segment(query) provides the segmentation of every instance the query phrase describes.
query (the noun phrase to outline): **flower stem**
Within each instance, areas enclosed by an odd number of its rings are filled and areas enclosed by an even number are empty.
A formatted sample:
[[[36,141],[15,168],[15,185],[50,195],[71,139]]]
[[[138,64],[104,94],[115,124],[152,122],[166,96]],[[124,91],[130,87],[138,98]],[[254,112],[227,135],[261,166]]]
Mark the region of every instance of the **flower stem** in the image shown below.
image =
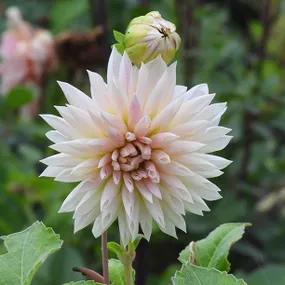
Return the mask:
[[[88,268],[82,267],[74,267],[71,269],[75,272],[80,272],[82,275],[87,277],[89,281],[90,280],[94,280],[96,282],[102,283],[102,285],[105,281],[103,276],[97,272]]]
[[[101,237],[101,242],[102,260],[103,273],[104,279],[104,283],[107,285],[109,285],[109,275],[108,260],[108,256],[107,239],[107,231],[103,233]]]
[[[134,277],[132,264],[135,257],[135,249],[134,249],[132,244],[129,244],[128,248],[124,255],[123,261],[125,278],[125,284],[128,285],[134,285],[135,283]]]
[[[132,272],[132,268],[131,264],[125,264],[124,267],[125,279],[126,285],[134,285],[133,275]]]

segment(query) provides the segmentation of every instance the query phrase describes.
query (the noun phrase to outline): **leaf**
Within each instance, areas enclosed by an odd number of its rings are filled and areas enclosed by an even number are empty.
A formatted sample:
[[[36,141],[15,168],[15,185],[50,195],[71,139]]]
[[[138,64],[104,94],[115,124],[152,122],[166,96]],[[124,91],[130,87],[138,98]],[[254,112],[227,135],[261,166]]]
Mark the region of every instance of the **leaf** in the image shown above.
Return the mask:
[[[139,245],[141,240],[142,240],[143,236],[144,235],[139,234],[133,242],[132,240],[132,245],[134,250],[136,250],[138,246]]]
[[[118,42],[114,44],[113,47],[115,47],[120,54],[123,54],[125,50],[124,42],[125,38],[125,35],[122,33],[115,30],[113,30],[113,33],[115,40]]]
[[[124,43],[125,35],[122,33],[115,30],[114,29],[113,34],[115,39],[118,43],[122,44]]]
[[[124,267],[121,261],[116,259],[110,259],[109,262],[109,267],[110,279],[112,283],[112,285],[125,285],[124,274]]]
[[[32,89],[27,87],[21,86],[20,86],[12,89],[8,94],[5,101],[6,105],[9,109],[16,109],[32,101],[34,97],[34,95]]]
[[[232,245],[240,239],[243,235],[246,227],[251,224],[245,223],[228,223],[220,226],[210,233],[206,238],[196,242],[190,244],[186,249],[182,251],[178,259],[184,264],[188,262],[204,267],[213,268],[223,271],[230,271],[230,264],[228,260],[229,251]]]
[[[125,49],[124,45],[120,43],[117,43],[112,46],[115,47],[119,53],[123,55]]]
[[[271,264],[257,270],[252,273],[246,278],[245,278],[249,285],[264,285],[281,284],[285,284],[285,264],[278,265],[272,264]]]
[[[217,269],[212,268],[208,268],[200,267],[189,263],[184,265],[180,271],[177,271],[175,275],[172,280],[174,285],[208,285],[212,284],[223,285],[247,285],[242,279],[238,279],[232,275],[225,272],[218,271]]]
[[[124,248],[119,244],[115,242],[108,242],[108,250],[112,252],[120,259],[123,257],[124,253]]]
[[[102,283],[97,283],[93,281],[80,281],[76,282],[71,282],[63,284],[64,285],[99,285]]]
[[[1,237],[4,241],[4,245],[8,252],[0,256],[0,284],[26,285],[30,284],[34,275],[40,266],[50,254],[61,248],[62,242],[57,234],[55,234],[52,228],[47,228],[42,222],[36,222],[24,231]]]
[[[178,260],[183,264],[187,264],[188,262],[193,263],[195,263],[195,255],[193,247],[194,247],[195,242],[191,242],[185,249],[181,251]]]

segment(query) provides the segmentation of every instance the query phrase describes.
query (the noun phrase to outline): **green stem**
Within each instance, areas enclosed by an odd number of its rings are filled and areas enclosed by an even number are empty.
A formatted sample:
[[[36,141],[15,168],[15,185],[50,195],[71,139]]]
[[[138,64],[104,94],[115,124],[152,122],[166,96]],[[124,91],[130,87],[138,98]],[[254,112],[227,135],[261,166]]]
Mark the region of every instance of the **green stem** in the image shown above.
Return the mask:
[[[134,277],[132,264],[135,257],[135,250],[132,244],[129,244],[128,248],[124,255],[123,260],[124,269],[125,279],[125,284],[128,285],[134,285],[135,283]]]

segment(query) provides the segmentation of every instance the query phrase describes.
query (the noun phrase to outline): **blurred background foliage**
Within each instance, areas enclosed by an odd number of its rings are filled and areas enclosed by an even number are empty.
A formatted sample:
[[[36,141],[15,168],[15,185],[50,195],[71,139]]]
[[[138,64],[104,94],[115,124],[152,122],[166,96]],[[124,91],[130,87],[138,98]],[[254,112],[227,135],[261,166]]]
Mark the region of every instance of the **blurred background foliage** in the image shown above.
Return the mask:
[[[22,229],[38,219],[53,227],[65,241],[63,250],[49,259],[34,281],[33,285],[57,285],[69,280],[78,280],[82,277],[71,271],[72,266],[83,265],[100,270],[100,243],[92,237],[90,230],[84,230],[74,236],[71,215],[56,214],[61,203],[73,185],[54,182],[50,179],[38,178],[44,166],[38,161],[52,152],[44,135],[48,128],[37,115],[28,116],[22,111],[41,95],[41,100],[36,113],[55,113],[54,106],[65,102],[55,80],[68,81],[89,93],[86,68],[105,74],[110,46],[113,42],[112,29],[123,32],[131,18],[151,10],[159,10],[165,18],[175,22],[183,41],[183,46],[178,56],[179,66],[178,82],[189,85],[205,82],[209,84],[210,90],[217,93],[216,101],[228,101],[228,110],[223,120],[223,124],[233,129],[234,138],[223,154],[234,162],[216,182],[222,190],[223,199],[210,205],[213,210],[202,217],[187,215],[188,234],[179,232],[179,239],[175,240],[155,230],[150,243],[142,242],[138,250],[136,262],[138,285],[167,285],[176,267],[178,252],[190,242],[203,237],[212,229],[224,222],[250,222],[254,224],[243,240],[235,246],[231,256],[233,272],[245,278],[249,285],[284,284],[285,268],[285,202],[285,71],[285,2],[281,0],[152,0],[79,0],[0,0],[0,32],[4,32],[6,23],[4,15],[7,7],[18,6],[27,20],[35,25],[49,29],[56,38],[59,61],[58,68],[48,75],[39,95],[36,89],[26,86],[18,86],[0,98],[0,234],[5,235]],[[116,240],[118,236],[116,226],[109,232],[110,239]]]

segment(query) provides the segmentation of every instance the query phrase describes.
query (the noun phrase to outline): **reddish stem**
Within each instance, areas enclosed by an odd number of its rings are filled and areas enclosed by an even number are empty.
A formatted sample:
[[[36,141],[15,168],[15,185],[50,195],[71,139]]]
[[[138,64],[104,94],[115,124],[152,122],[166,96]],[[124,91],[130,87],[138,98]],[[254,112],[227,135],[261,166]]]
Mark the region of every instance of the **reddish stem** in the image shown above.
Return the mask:
[[[108,256],[107,239],[107,231],[103,233],[101,237],[101,242],[102,260],[102,264],[104,280],[105,284],[109,285],[109,275],[108,260]]]
[[[75,267],[74,266],[73,271],[79,272],[83,275],[87,277],[88,280],[94,280],[96,282],[102,283],[102,285],[105,281],[104,282],[104,277],[95,271],[92,270],[84,267]]]

